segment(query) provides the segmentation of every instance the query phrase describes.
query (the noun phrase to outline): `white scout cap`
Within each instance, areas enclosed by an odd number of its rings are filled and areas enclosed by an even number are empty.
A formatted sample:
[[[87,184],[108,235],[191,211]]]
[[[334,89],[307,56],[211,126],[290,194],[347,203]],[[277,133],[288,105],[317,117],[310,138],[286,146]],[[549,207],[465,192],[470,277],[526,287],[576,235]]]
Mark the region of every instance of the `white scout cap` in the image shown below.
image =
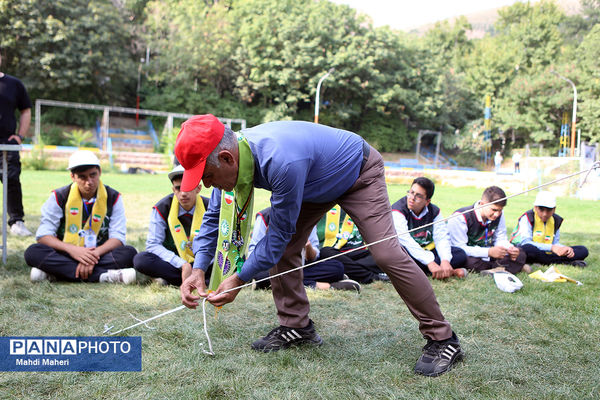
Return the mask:
[[[546,191],[540,191],[537,195],[533,205],[535,206],[539,206],[549,208],[555,208],[556,206],[556,197],[552,192]]]
[[[494,279],[497,287],[501,290],[505,292],[512,293],[522,288],[523,284],[519,279],[519,278],[512,274],[506,271],[500,271],[502,272],[497,272],[493,274]]]
[[[98,157],[92,152],[88,150],[78,150],[72,154],[69,158],[68,166],[67,170],[71,170],[74,168],[81,166],[96,166],[100,167],[100,163]]]
[[[171,172],[169,172],[168,176],[171,181],[178,177],[182,177],[184,173],[184,167],[181,165],[177,165],[177,166],[173,168]]]

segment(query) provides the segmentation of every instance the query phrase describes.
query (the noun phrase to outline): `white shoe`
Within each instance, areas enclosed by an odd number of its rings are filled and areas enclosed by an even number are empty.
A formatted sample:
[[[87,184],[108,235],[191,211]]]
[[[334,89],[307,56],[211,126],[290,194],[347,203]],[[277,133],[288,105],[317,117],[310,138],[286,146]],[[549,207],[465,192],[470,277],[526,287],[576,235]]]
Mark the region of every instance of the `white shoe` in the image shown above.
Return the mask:
[[[16,221],[10,228],[10,232],[15,235],[24,237],[27,236],[31,236],[33,235],[25,226],[24,222],[22,221]]]
[[[164,279],[162,278],[153,278],[152,281],[160,286],[168,286],[169,283]]]
[[[40,282],[46,280],[50,281],[54,281],[56,280],[54,276],[46,273],[44,271],[34,267],[32,267],[31,270],[30,274],[30,278],[31,282]]]
[[[136,282],[136,270],[133,268],[126,268],[124,269],[110,269],[106,272],[100,275],[99,282],[114,283],[132,284]]]

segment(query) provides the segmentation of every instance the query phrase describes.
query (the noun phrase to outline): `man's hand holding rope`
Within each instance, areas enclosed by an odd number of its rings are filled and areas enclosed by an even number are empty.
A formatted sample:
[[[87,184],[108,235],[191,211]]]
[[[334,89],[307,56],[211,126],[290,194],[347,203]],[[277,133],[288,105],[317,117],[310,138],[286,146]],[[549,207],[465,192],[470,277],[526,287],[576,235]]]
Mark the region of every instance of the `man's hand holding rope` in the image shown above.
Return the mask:
[[[207,297],[205,278],[205,272],[200,269],[193,269],[191,275],[181,284],[180,291],[182,300],[182,304],[189,308],[194,309],[198,306],[197,300]],[[195,290],[197,290],[198,296],[197,296],[192,293]]]
[[[231,302],[233,302],[235,298],[241,289],[240,287],[246,283],[240,279],[237,273],[234,273],[233,275],[225,279],[219,286],[216,291],[208,295],[207,300],[208,301],[215,306],[219,307]]]

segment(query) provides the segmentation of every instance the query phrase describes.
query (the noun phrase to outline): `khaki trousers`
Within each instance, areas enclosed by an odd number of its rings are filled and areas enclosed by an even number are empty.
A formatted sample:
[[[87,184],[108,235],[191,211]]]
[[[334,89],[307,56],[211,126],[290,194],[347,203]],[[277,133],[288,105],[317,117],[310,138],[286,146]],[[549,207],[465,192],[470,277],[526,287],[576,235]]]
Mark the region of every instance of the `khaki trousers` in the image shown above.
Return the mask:
[[[296,232],[289,243],[281,259],[270,271],[271,276],[301,266],[301,252],[313,227],[326,212],[337,203],[351,216],[366,243],[372,243],[384,238],[396,235],[384,174],[384,164],[381,155],[371,147],[369,158],[362,168],[358,179],[350,189],[334,202],[323,204],[303,203],[296,225]],[[419,329],[423,335],[434,340],[443,340],[452,337],[452,330],[449,322],[443,316],[433,290],[427,277],[408,255],[395,238],[368,247],[379,268],[387,273],[394,287],[413,315],[419,322]],[[303,283],[303,273],[301,269],[281,276],[271,279],[272,291],[280,325],[301,329],[309,324],[309,315],[310,306]]]

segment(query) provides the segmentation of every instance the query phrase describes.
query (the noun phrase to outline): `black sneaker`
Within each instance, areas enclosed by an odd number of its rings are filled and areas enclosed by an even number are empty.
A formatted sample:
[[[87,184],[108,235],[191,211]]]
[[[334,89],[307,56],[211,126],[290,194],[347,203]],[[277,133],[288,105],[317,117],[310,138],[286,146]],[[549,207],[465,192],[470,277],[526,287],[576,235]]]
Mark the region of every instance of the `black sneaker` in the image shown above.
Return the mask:
[[[277,327],[271,331],[264,337],[254,342],[251,346],[253,350],[265,352],[265,353],[285,349],[293,345],[308,344],[319,346],[324,342],[319,335],[315,332],[313,321],[309,319],[309,325],[304,328],[293,328],[282,326]]]
[[[569,263],[570,265],[583,268],[587,266],[587,263],[583,260],[574,260]]]
[[[454,331],[452,337],[442,341],[436,341],[429,339],[427,344],[423,348],[423,353],[417,362],[414,369],[415,373],[421,374],[426,376],[435,377],[449,371],[452,367],[454,363],[462,359],[464,354],[460,346],[459,341]]]
[[[357,282],[353,280],[349,279],[345,279],[340,281],[330,283],[330,287],[333,289],[338,290],[352,290],[356,291],[360,293],[361,289],[361,285]]]
[[[376,281],[390,282],[391,280],[387,274],[385,273],[379,273],[374,276],[373,280]]]

